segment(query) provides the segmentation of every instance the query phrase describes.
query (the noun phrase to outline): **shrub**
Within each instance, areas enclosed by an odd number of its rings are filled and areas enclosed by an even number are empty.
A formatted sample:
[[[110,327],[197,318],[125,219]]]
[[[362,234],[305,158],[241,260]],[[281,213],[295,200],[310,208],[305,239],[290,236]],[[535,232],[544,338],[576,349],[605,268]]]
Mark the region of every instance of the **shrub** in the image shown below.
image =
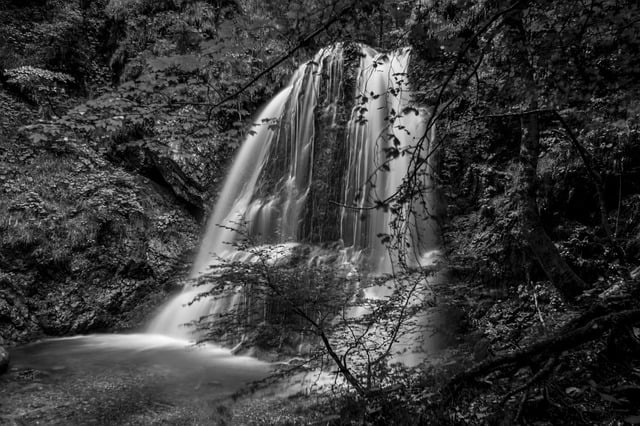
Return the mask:
[[[23,66],[4,71],[5,76],[8,84],[16,88],[20,93],[31,101],[40,106],[50,106],[52,103],[52,98],[66,93],[66,87],[74,81],[73,77],[67,74],[29,66]]]

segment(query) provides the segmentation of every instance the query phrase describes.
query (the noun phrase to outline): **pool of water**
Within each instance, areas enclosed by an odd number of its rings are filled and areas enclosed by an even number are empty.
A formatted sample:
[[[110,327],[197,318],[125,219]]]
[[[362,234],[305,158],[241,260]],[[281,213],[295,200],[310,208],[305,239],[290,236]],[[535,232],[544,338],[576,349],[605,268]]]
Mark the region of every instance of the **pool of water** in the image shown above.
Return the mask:
[[[233,356],[229,350],[213,345],[194,346],[185,341],[152,334],[97,334],[84,336],[44,340],[14,348],[11,352],[11,371],[0,378],[0,424],[141,424],[158,423],[162,424],[197,423],[202,420],[202,412],[214,417],[217,403],[252,382],[266,377],[271,370],[270,365],[250,357]]]

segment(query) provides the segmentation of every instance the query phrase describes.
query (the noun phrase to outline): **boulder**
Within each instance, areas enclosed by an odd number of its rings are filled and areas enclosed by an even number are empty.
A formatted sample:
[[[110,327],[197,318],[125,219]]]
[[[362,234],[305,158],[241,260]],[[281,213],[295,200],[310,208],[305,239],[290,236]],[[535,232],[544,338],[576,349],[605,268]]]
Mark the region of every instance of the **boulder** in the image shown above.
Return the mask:
[[[2,374],[8,371],[10,358],[9,353],[6,349],[0,346],[0,374]]]

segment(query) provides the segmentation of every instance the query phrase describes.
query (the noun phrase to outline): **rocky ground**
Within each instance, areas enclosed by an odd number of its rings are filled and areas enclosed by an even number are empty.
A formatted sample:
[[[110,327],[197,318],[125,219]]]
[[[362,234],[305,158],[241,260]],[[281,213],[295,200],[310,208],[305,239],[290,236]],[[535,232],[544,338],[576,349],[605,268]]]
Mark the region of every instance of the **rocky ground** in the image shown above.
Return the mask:
[[[141,382],[147,382],[150,377],[137,374],[117,375],[109,374],[71,378],[52,383],[46,371],[28,370],[14,370],[0,379],[2,403],[0,407],[0,424],[15,425],[116,425],[271,425],[310,424],[317,422],[335,421],[336,417],[326,395],[298,395],[287,398],[243,392],[233,396],[219,394],[210,390],[194,391],[195,397],[172,401],[162,396],[162,389],[151,389],[147,386],[140,386]]]
[[[0,393],[0,423],[11,425],[79,425],[94,424],[111,425],[186,424],[224,424],[224,419],[228,417],[228,402],[221,402],[221,395],[201,395],[197,398],[178,401],[163,398],[162,389],[150,389],[147,384],[152,373],[122,374],[107,373],[88,376],[75,376],[53,381],[49,372],[29,369],[14,369],[0,379],[2,387]]]

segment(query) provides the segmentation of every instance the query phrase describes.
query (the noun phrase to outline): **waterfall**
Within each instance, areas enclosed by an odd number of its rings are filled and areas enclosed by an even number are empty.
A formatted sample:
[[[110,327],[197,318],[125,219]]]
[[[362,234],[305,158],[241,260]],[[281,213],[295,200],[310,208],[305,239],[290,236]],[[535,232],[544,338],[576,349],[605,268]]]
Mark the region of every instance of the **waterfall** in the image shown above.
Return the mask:
[[[393,260],[381,239],[388,235],[410,235],[409,241],[401,241],[416,251],[408,263],[418,263],[422,254],[436,246],[433,232],[420,232],[417,228],[420,222],[428,223],[429,213],[425,206],[411,200],[402,207],[403,223],[393,223],[392,213],[388,207],[371,209],[376,200],[386,200],[398,191],[413,161],[412,153],[422,137],[428,137],[424,147],[428,154],[429,142],[434,136],[434,126],[427,135],[428,114],[425,108],[413,108],[408,82],[409,48],[387,54],[379,54],[373,49],[365,47],[359,66],[356,97],[359,104],[354,107],[349,125],[349,159],[344,194],[344,205],[354,207],[341,209],[341,237],[345,245],[357,253],[368,249],[367,263],[371,272],[390,272]],[[426,173],[422,183],[425,187],[429,186],[430,177]],[[402,230],[393,230],[394,226],[406,227]]]
[[[362,45],[350,50],[340,43],[317,52],[313,60],[299,67],[286,87],[269,102],[259,115],[234,160],[207,226],[191,275],[196,278],[224,259],[237,258],[237,251],[231,244],[238,236],[237,228],[244,223],[248,234],[259,244],[340,242],[344,261],[372,273],[390,272],[396,259],[389,255],[387,248],[380,240],[387,235],[400,234],[411,253],[408,263],[419,264],[424,254],[438,246],[427,206],[432,202],[428,193],[425,200],[397,202],[375,208],[376,202],[396,195],[417,158],[426,156],[434,136],[433,126],[427,131],[428,110],[413,106],[407,73],[410,53],[408,48],[384,54]],[[209,314],[231,309],[238,301],[237,295],[213,301],[201,300],[185,307],[202,289],[189,287],[170,302],[150,326],[150,332],[186,337],[189,330],[179,325]],[[424,167],[417,178],[426,188],[431,184],[429,167]],[[355,78],[347,78],[346,61],[358,66]]]

